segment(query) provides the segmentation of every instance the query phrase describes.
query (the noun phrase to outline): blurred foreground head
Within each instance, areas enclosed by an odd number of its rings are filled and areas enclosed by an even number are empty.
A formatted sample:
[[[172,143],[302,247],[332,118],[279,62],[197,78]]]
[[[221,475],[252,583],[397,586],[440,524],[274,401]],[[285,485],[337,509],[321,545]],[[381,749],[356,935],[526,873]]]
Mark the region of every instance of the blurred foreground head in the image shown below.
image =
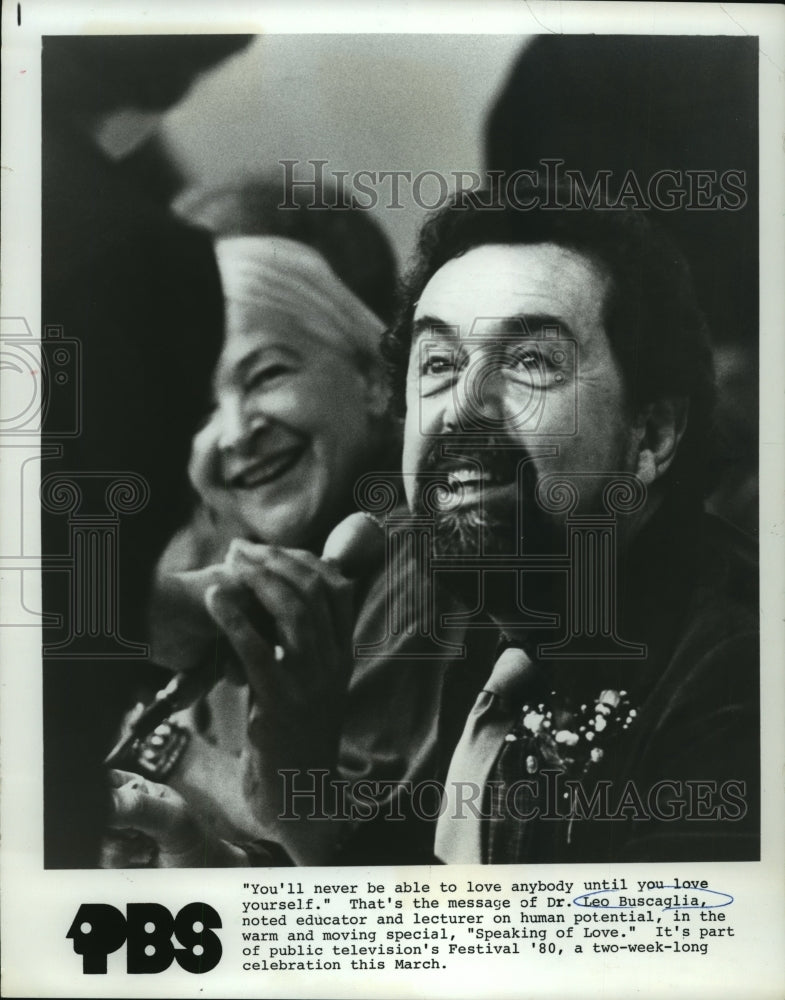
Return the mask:
[[[53,84],[43,89],[46,108],[87,113],[100,113],[127,107],[148,111],[164,111],[181,100],[199,75],[246,47],[254,37],[250,35],[132,35],[52,36],[44,39],[44,60],[46,75]]]

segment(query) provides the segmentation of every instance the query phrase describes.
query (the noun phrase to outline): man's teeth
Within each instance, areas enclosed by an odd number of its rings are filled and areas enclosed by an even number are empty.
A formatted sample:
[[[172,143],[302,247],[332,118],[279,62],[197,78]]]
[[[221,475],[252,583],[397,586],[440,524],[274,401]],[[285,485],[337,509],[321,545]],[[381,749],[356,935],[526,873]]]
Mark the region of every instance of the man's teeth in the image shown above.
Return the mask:
[[[480,472],[476,469],[468,469],[463,469],[451,470],[449,474],[450,479],[455,481],[462,486],[471,483],[491,482],[492,478],[491,474],[485,471]]]

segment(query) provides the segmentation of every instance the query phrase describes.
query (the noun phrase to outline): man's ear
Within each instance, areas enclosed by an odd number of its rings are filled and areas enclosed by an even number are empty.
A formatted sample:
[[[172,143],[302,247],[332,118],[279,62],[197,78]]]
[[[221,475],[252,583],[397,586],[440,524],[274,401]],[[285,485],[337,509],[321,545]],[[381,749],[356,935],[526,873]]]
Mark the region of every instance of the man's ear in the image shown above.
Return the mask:
[[[641,413],[637,422],[639,432],[637,462],[637,475],[645,485],[649,486],[663,475],[672,464],[687,425],[689,403],[685,397],[666,397],[647,406]]]

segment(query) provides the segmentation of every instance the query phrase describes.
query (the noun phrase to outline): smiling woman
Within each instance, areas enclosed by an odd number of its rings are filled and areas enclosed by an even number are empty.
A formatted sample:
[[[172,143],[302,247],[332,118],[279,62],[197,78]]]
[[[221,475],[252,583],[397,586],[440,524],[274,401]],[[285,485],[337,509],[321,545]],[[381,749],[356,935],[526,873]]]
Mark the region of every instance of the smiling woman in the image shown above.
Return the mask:
[[[202,498],[226,523],[239,525],[250,539],[318,550],[332,527],[352,510],[353,488],[358,476],[371,469],[392,445],[378,348],[382,322],[341,283],[318,252],[291,239],[272,236],[240,236],[218,241],[217,254],[226,303],[226,337],[215,379],[216,410],[194,443],[191,478]]]
[[[157,864],[247,864],[246,852],[215,843],[216,836],[234,844],[278,842],[298,863],[323,863],[337,856],[380,863],[410,859],[429,850],[431,834],[414,824],[411,845],[397,832],[393,855],[383,823],[372,833],[342,824],[274,823],[288,804],[280,801],[282,769],[334,771],[339,780],[385,779],[393,799],[395,785],[434,775],[437,715],[443,664],[418,660],[417,637],[395,637],[375,655],[353,662],[352,646],[377,642],[385,634],[388,596],[382,553],[363,543],[363,567],[352,587],[321,554],[328,534],[354,510],[355,483],[370,471],[400,470],[398,425],[390,418],[379,344],[395,281],[389,247],[367,215],[355,210],[317,212],[277,209],[284,196],[278,188],[251,183],[187,200],[189,218],[212,228],[225,305],[225,338],[213,381],[213,410],[193,442],[189,474],[199,500],[190,522],[175,536],[159,564],[152,613],[153,658],[179,672],[215,666],[218,682],[198,704],[175,715],[137,749],[136,769],[176,790],[159,796],[164,812],[153,829],[141,823],[147,799],[116,793],[114,827],[141,830],[157,843]],[[190,851],[169,849],[173,831],[191,831]],[[126,856],[110,838],[103,862],[117,867]],[[279,857],[267,847],[260,854],[266,864]]]

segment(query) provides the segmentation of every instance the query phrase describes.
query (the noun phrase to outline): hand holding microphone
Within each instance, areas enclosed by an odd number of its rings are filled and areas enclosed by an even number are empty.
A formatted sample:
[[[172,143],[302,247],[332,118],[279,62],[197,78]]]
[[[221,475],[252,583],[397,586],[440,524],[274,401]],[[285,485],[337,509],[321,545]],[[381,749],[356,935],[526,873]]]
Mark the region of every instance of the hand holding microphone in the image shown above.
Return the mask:
[[[352,663],[351,641],[354,616],[351,580],[381,562],[385,536],[374,518],[359,512],[342,521],[328,537],[321,559],[308,552],[258,544],[238,539],[232,543],[223,564],[177,575],[180,598],[197,612],[195,628],[206,635],[204,608],[218,628],[215,638],[226,637],[246,675],[255,699],[252,729],[260,750],[279,758],[291,734],[291,725],[299,729],[314,727],[300,749],[311,743],[318,758],[317,744],[323,743],[325,715],[339,715]],[[145,738],[171,713],[187,706],[209,690],[223,674],[223,665],[214,657],[205,659],[196,669],[179,673],[133,724],[130,732],[109,755],[106,763],[119,764],[136,742]]]

